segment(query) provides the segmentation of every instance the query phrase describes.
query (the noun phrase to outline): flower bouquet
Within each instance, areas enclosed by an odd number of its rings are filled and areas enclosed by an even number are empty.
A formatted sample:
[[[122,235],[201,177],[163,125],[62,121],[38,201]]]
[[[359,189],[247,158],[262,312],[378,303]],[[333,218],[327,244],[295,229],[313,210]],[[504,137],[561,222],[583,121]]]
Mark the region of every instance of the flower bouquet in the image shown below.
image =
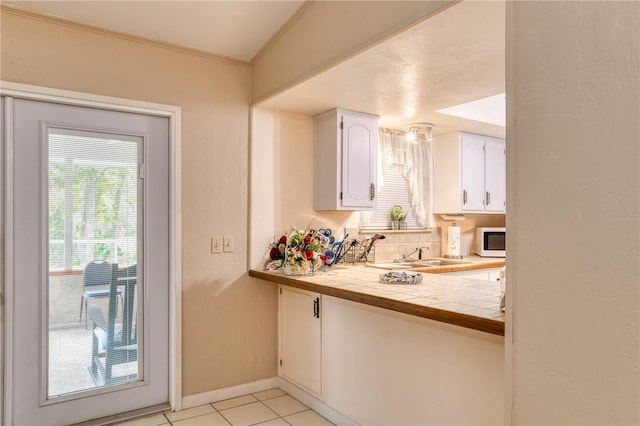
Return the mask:
[[[282,236],[276,241],[269,245],[269,258],[265,265],[265,270],[282,269],[286,275],[304,275],[311,274],[317,269],[323,266],[327,260],[326,250],[329,243],[329,238],[323,233],[312,229],[304,230],[299,230],[293,225],[288,234]]]

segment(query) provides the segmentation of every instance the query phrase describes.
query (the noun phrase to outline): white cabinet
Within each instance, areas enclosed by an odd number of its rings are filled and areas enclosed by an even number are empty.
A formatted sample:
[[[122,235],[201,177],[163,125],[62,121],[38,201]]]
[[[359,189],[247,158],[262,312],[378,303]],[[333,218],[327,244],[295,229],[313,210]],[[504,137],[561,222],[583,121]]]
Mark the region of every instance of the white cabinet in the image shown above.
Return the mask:
[[[504,424],[504,337],[485,333],[328,296],[323,297],[323,400],[330,407],[352,420],[349,424],[374,425],[497,425]]]
[[[320,318],[321,300],[320,294],[286,286],[279,287],[279,374],[316,395],[320,395],[322,390],[321,382],[321,322]]]
[[[335,109],[315,116],[315,195],[314,206],[315,210],[373,210],[376,188],[376,164],[378,140],[377,116],[339,109]]]
[[[437,136],[434,145],[434,213],[479,213],[504,214],[506,210],[506,146],[504,140],[473,134],[461,132]]]
[[[460,327],[330,296],[281,285],[279,289],[279,375],[284,379],[283,388],[292,395],[308,405],[315,402],[337,416],[329,419],[336,424],[503,424],[504,399],[504,337]]]
[[[485,201],[484,210],[488,213],[505,213],[506,209],[506,145],[504,140],[485,138],[485,156],[484,160],[485,168]]]

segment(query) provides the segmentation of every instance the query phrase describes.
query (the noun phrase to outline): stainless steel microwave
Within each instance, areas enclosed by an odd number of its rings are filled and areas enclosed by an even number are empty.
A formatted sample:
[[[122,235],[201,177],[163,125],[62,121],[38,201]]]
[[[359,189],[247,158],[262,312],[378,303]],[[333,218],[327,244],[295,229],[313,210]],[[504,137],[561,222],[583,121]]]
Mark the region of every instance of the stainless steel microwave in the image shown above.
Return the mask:
[[[505,249],[506,231],[505,227],[478,227],[476,230],[476,254],[483,257],[505,257],[506,253]]]

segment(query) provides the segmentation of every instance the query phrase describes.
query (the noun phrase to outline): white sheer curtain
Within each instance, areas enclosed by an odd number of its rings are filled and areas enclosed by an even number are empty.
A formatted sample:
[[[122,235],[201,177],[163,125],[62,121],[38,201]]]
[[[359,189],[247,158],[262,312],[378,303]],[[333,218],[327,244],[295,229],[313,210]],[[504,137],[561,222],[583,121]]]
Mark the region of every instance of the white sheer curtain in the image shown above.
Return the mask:
[[[432,181],[433,141],[428,142],[424,139],[419,139],[414,143],[406,141],[406,132],[383,128],[379,128],[379,149],[378,186],[384,185],[384,171],[394,165],[402,166],[402,173],[407,182],[409,193],[409,200],[419,225],[428,228],[434,227],[432,200]]]

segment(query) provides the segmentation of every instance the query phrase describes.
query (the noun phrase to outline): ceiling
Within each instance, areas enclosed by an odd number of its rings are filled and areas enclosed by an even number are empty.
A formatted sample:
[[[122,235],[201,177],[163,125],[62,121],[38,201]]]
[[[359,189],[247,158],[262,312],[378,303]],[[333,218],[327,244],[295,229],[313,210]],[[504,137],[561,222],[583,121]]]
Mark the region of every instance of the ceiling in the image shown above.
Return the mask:
[[[335,106],[380,115],[380,127],[407,130],[408,124],[416,122],[434,123],[434,135],[460,130],[504,138],[506,129],[502,126],[449,116],[434,111],[505,92],[505,2],[465,1],[448,9],[340,64],[262,103],[262,106],[314,114],[325,111]]]
[[[182,0],[122,1],[115,0],[93,1],[74,0],[70,1],[24,1],[2,0],[2,3],[39,13],[112,30],[205,51],[247,62],[251,60],[265,43],[279,30],[304,2],[299,0],[273,1],[269,0],[247,1]]]
[[[435,135],[460,130],[504,138],[505,127],[446,115],[434,111],[505,92],[505,3],[501,1],[464,1],[298,85],[261,103],[261,106],[303,113],[312,115],[337,107],[380,115],[380,126],[404,130],[413,122],[433,122]],[[304,1],[209,1],[22,1],[2,0],[3,4],[8,4],[40,13],[113,30],[197,49],[247,62],[251,60],[270,39],[304,3]]]

